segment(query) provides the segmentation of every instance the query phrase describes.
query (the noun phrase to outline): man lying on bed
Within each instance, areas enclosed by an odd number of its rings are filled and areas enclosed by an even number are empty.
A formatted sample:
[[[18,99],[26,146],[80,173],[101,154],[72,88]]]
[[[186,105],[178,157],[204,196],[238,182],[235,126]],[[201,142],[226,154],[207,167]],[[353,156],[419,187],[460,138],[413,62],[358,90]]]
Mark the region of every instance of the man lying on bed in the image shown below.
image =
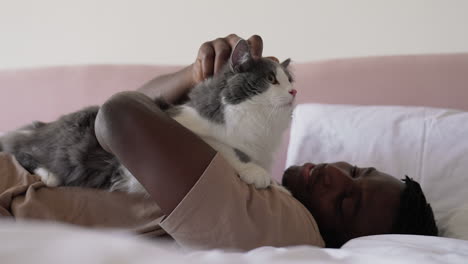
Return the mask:
[[[96,121],[96,135],[102,147],[117,156],[148,191],[150,198],[139,195],[69,187],[48,188],[35,176],[28,173],[10,156],[0,153],[0,214],[18,219],[26,218],[58,221],[93,227],[111,227],[132,229],[136,232],[158,236],[167,233],[181,245],[206,248],[218,247],[248,250],[260,246],[287,246],[305,244],[318,246],[339,247],[350,239],[366,235],[398,233],[405,234],[438,235],[431,207],[427,204],[419,184],[408,178],[402,181],[371,168],[356,168],[345,162],[315,165],[310,163],[289,168],[283,178],[283,183],[292,193],[294,198],[274,188],[259,190],[241,181],[229,164],[208,145],[194,134],[166,116],[149,98],[163,95],[169,102],[177,102],[198,82],[216,73],[229,57],[231,49],[239,38],[235,34],[203,44],[200,48],[196,62],[178,72],[157,78],[139,90],[150,97],[137,93],[123,93],[112,96],[101,108]],[[262,57],[262,39],[254,35],[249,40],[253,56]],[[313,174],[308,173],[315,167]]]

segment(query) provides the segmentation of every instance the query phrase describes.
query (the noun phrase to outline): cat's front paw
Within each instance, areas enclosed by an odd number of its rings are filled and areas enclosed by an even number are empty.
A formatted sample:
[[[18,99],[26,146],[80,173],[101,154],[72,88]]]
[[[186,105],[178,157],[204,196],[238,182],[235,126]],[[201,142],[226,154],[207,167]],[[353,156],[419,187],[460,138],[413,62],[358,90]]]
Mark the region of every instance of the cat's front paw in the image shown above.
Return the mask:
[[[247,165],[245,165],[247,166],[240,171],[239,170],[239,175],[242,180],[249,184],[253,184],[256,188],[261,189],[265,188],[271,185],[272,181],[270,175],[270,173],[261,167],[255,164],[251,163]]]
[[[60,182],[57,176],[56,176],[45,168],[39,167],[34,170],[34,174],[40,177],[42,182],[43,182],[49,187],[56,187],[60,185]]]

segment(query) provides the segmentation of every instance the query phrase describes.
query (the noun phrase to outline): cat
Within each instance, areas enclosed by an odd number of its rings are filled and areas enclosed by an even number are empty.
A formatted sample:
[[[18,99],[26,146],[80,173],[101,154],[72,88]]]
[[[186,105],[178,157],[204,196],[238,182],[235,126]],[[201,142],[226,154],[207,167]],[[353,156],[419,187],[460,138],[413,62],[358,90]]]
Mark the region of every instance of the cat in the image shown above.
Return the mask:
[[[274,183],[269,172],[275,151],[281,141],[283,132],[288,128],[291,120],[296,91],[292,85],[293,80],[289,70],[290,58],[281,63],[265,58],[253,59],[248,43],[244,40],[240,40],[233,49],[229,61],[218,74],[194,87],[188,95],[188,99],[185,103],[178,105],[169,104],[161,98],[156,98],[155,103],[172,118],[199,136],[222,155],[238,173],[239,177],[247,183],[252,184],[257,188],[265,188]],[[106,189],[112,191],[147,192],[126,168],[119,163],[116,157],[102,149],[95,136],[94,123],[99,107],[92,106],[71,114],[65,115],[52,123],[36,122],[0,137],[0,150],[13,154],[21,165],[30,172],[39,176],[49,186],[76,186]],[[286,192],[284,188],[278,187]]]

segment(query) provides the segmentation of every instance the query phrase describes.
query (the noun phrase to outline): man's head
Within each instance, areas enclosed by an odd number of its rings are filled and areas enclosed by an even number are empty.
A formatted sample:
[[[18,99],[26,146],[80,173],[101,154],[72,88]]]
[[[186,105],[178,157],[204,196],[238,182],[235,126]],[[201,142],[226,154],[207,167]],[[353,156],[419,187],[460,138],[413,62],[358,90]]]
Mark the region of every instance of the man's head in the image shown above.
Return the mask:
[[[382,234],[406,234],[437,235],[437,229],[431,207],[427,204],[423,193],[418,183],[408,178],[402,181],[384,173],[380,172],[373,168],[358,168],[344,162],[314,165],[308,162],[302,166],[294,166],[287,169],[283,178],[283,185],[291,191],[293,196],[297,199],[309,210],[316,220],[327,247],[339,247],[349,240],[353,238],[369,235]]]

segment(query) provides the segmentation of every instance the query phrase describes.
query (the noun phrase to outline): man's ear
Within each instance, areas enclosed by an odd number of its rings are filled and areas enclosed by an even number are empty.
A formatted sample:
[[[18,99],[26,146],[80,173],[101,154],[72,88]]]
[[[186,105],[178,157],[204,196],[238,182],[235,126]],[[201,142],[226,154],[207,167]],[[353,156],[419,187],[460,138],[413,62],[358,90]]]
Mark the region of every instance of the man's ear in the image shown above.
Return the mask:
[[[289,65],[291,61],[291,59],[289,58],[287,59],[281,63],[281,66],[285,68],[287,68]]]
[[[241,65],[252,59],[251,53],[250,52],[250,48],[247,41],[242,39],[238,41],[231,54],[230,61],[230,65],[232,70],[236,72],[240,72],[242,68],[241,69]]]

